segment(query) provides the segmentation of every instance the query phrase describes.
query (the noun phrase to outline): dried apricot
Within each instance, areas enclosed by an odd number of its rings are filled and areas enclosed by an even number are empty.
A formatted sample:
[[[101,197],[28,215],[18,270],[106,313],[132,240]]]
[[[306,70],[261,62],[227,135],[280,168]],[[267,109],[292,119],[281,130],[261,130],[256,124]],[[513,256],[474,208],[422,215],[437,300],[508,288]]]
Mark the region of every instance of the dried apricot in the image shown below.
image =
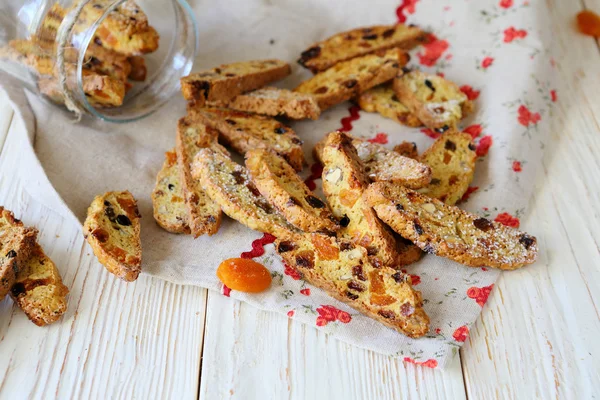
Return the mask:
[[[264,291],[270,286],[272,278],[266,267],[250,259],[236,258],[232,258],[224,261],[220,264],[217,270],[217,276],[221,282],[231,289],[243,292],[249,292],[254,293]]]
[[[317,251],[319,257],[325,260],[335,260],[339,258],[339,248],[331,244],[331,239],[317,234],[312,234],[311,241]]]
[[[596,37],[600,37],[600,17],[595,13],[589,10],[584,10],[577,14],[577,22],[579,30],[584,34]]]

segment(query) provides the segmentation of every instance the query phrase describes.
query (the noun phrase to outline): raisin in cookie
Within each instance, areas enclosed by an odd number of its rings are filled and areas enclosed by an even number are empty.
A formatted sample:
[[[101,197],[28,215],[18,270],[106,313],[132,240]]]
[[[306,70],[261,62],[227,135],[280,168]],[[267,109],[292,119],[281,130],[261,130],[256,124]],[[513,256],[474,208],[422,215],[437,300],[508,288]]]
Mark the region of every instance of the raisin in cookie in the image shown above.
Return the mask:
[[[414,127],[418,127],[422,125],[421,121],[403,104],[399,100],[392,86],[392,83],[388,82],[370,89],[359,96],[357,101],[361,109],[368,112],[375,112],[385,117],[395,120],[404,125]]]
[[[426,34],[417,27],[400,24],[395,25],[377,26],[359,28],[336,34],[323,41],[315,43],[302,53],[298,63],[309,69],[314,73],[325,70],[340,62],[378,51],[394,48],[409,50],[425,40]]]
[[[413,289],[410,276],[391,268],[372,265],[366,250],[349,242],[317,234],[306,234],[297,240],[277,240],[275,244],[277,251],[289,266],[301,272],[307,281],[324,290],[333,297],[347,304],[367,316],[376,320],[393,329],[410,337],[415,338],[424,336],[429,331],[429,318],[423,309],[421,293]]]
[[[301,93],[310,94],[314,96],[321,110],[324,110],[342,102],[353,98],[371,88],[389,80],[401,72],[400,68],[404,66],[409,60],[408,54],[398,49],[392,49],[386,51],[382,51],[338,63],[331,68],[317,74],[308,80],[301,83],[294,91]]]
[[[379,217],[397,232],[413,242],[426,252],[442,256],[471,267],[490,267],[508,270],[516,269],[532,263],[536,260],[538,248],[536,238],[527,234],[469,213],[462,210],[403,187],[383,182],[371,184],[364,197],[367,203],[373,207]]]
[[[393,87],[399,100],[408,107],[411,112],[426,126],[438,132],[443,133],[457,126],[458,122],[473,110],[473,104],[457,85],[437,75],[414,70],[394,79]]]
[[[183,233],[190,234],[190,229],[188,223],[188,211],[184,198],[183,187],[180,180],[181,176],[178,165],[176,151],[173,149],[165,153],[165,161],[157,176],[155,186],[152,193],[153,213],[154,218],[160,227],[171,233]]]
[[[83,226],[84,236],[92,248],[100,263],[104,265],[109,272],[126,281],[132,281],[136,280],[141,270],[141,264],[142,252],[140,236],[140,216],[136,201],[129,191],[108,192],[96,197],[88,209],[87,217]]]
[[[261,194],[293,225],[306,232],[335,232],[339,227],[327,204],[313,194],[291,166],[281,157],[269,151],[262,149],[255,149],[246,153],[246,167],[251,176],[254,183]]]

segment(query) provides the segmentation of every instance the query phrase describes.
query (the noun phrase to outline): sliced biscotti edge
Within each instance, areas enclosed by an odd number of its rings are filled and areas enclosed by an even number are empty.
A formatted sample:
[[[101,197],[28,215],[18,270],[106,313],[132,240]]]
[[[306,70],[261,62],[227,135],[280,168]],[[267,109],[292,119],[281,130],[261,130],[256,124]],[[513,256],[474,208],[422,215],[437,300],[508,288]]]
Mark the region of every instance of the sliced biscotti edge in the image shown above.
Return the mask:
[[[392,82],[387,82],[370,89],[360,94],[356,100],[361,109],[367,112],[376,112],[383,116],[394,120],[404,125],[412,127],[418,127],[423,125],[421,121],[403,104],[400,101],[397,97],[392,86]]]
[[[165,160],[161,169],[157,175],[154,188],[151,196],[153,207],[153,216],[158,225],[167,231],[173,233],[183,233],[190,234],[190,229],[188,223],[188,212],[180,178],[181,174],[178,166],[176,150],[172,149],[165,153]]]

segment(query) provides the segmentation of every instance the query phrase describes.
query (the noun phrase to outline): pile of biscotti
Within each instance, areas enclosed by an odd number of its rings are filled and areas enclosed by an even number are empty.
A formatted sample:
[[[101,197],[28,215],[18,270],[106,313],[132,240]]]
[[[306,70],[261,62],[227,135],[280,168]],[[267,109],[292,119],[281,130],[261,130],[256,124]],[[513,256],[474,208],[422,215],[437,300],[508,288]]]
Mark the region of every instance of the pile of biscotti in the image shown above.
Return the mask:
[[[154,51],[158,48],[159,36],[155,29],[149,25],[147,16],[134,1],[129,0],[120,5],[105,18],[95,33],[92,41],[86,51],[82,74],[83,91],[91,105],[95,107],[116,107],[122,105],[126,93],[132,86],[131,81],[144,81],[148,72],[143,55]],[[64,18],[79,3],[75,1],[71,8],[65,10],[57,1],[49,10],[43,19],[37,32],[28,39],[13,40],[0,50],[0,57],[22,63],[38,76],[37,84],[40,92],[57,103],[64,103],[64,97],[59,82],[56,61],[56,40],[59,28]],[[107,3],[102,0],[92,0],[85,5],[74,27],[76,33],[82,32],[89,27],[104,13]],[[77,82],[75,70],[78,53],[74,47],[66,47],[64,52],[68,86],[73,89]]]
[[[413,289],[410,276],[400,270],[427,253],[445,257],[471,267],[518,268],[534,262],[538,250],[535,237],[459,209],[454,205],[465,193],[474,175],[476,155],[470,135],[460,132],[457,124],[474,107],[457,86],[441,77],[404,68],[409,59],[407,51],[423,41],[426,34],[415,27],[398,25],[363,28],[340,33],[303,51],[299,62],[316,74],[292,91],[266,86],[290,74],[291,66],[281,60],[259,60],[224,65],[181,78],[181,90],[188,103],[187,115],[178,121],[175,149],[168,151],[152,195],[155,220],[168,232],[198,235],[218,233],[223,213],[249,227],[276,236],[276,249],[287,265],[298,270],[306,280],[359,311],[408,336],[421,337],[429,330],[429,319],[423,308],[421,293]],[[393,150],[337,131],[325,135],[312,151],[323,165],[322,182],[326,201],[315,195],[298,175],[305,164],[301,138],[277,117],[317,119],[323,110],[347,100],[355,100],[366,110],[377,112],[412,126],[422,124],[443,134],[419,156],[413,143],[404,143]],[[137,277],[141,267],[141,244],[139,234],[139,214],[133,198],[128,192],[109,192],[93,200],[83,231],[99,259],[114,273],[127,280]],[[245,166],[232,161],[229,150],[245,156]]]

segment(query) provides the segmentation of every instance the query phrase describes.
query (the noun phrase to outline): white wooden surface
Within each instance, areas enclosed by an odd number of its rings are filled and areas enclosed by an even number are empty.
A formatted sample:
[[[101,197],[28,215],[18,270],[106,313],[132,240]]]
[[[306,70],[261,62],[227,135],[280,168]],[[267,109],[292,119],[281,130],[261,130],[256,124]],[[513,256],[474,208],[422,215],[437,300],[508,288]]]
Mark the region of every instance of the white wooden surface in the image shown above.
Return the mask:
[[[34,327],[7,299],[0,303],[0,398],[126,398],[277,399],[281,398],[342,399],[431,399],[558,398],[589,399],[600,396],[600,172],[600,53],[593,39],[582,37],[573,30],[573,17],[583,6],[577,1],[548,0],[555,32],[559,100],[554,123],[526,225],[536,233],[543,253],[535,266],[504,274],[454,364],[444,372],[410,365],[335,341],[311,328],[199,288],[178,286],[145,277],[129,285],[114,279],[92,258],[79,232],[48,220],[50,211],[30,206],[9,173],[16,167],[19,156],[10,151],[10,125],[13,112],[0,100],[0,176],[0,203],[18,204],[26,221],[40,228],[42,244],[58,265],[70,292],[68,312],[60,322],[45,328]],[[600,0],[585,0],[588,7],[600,12]]]

